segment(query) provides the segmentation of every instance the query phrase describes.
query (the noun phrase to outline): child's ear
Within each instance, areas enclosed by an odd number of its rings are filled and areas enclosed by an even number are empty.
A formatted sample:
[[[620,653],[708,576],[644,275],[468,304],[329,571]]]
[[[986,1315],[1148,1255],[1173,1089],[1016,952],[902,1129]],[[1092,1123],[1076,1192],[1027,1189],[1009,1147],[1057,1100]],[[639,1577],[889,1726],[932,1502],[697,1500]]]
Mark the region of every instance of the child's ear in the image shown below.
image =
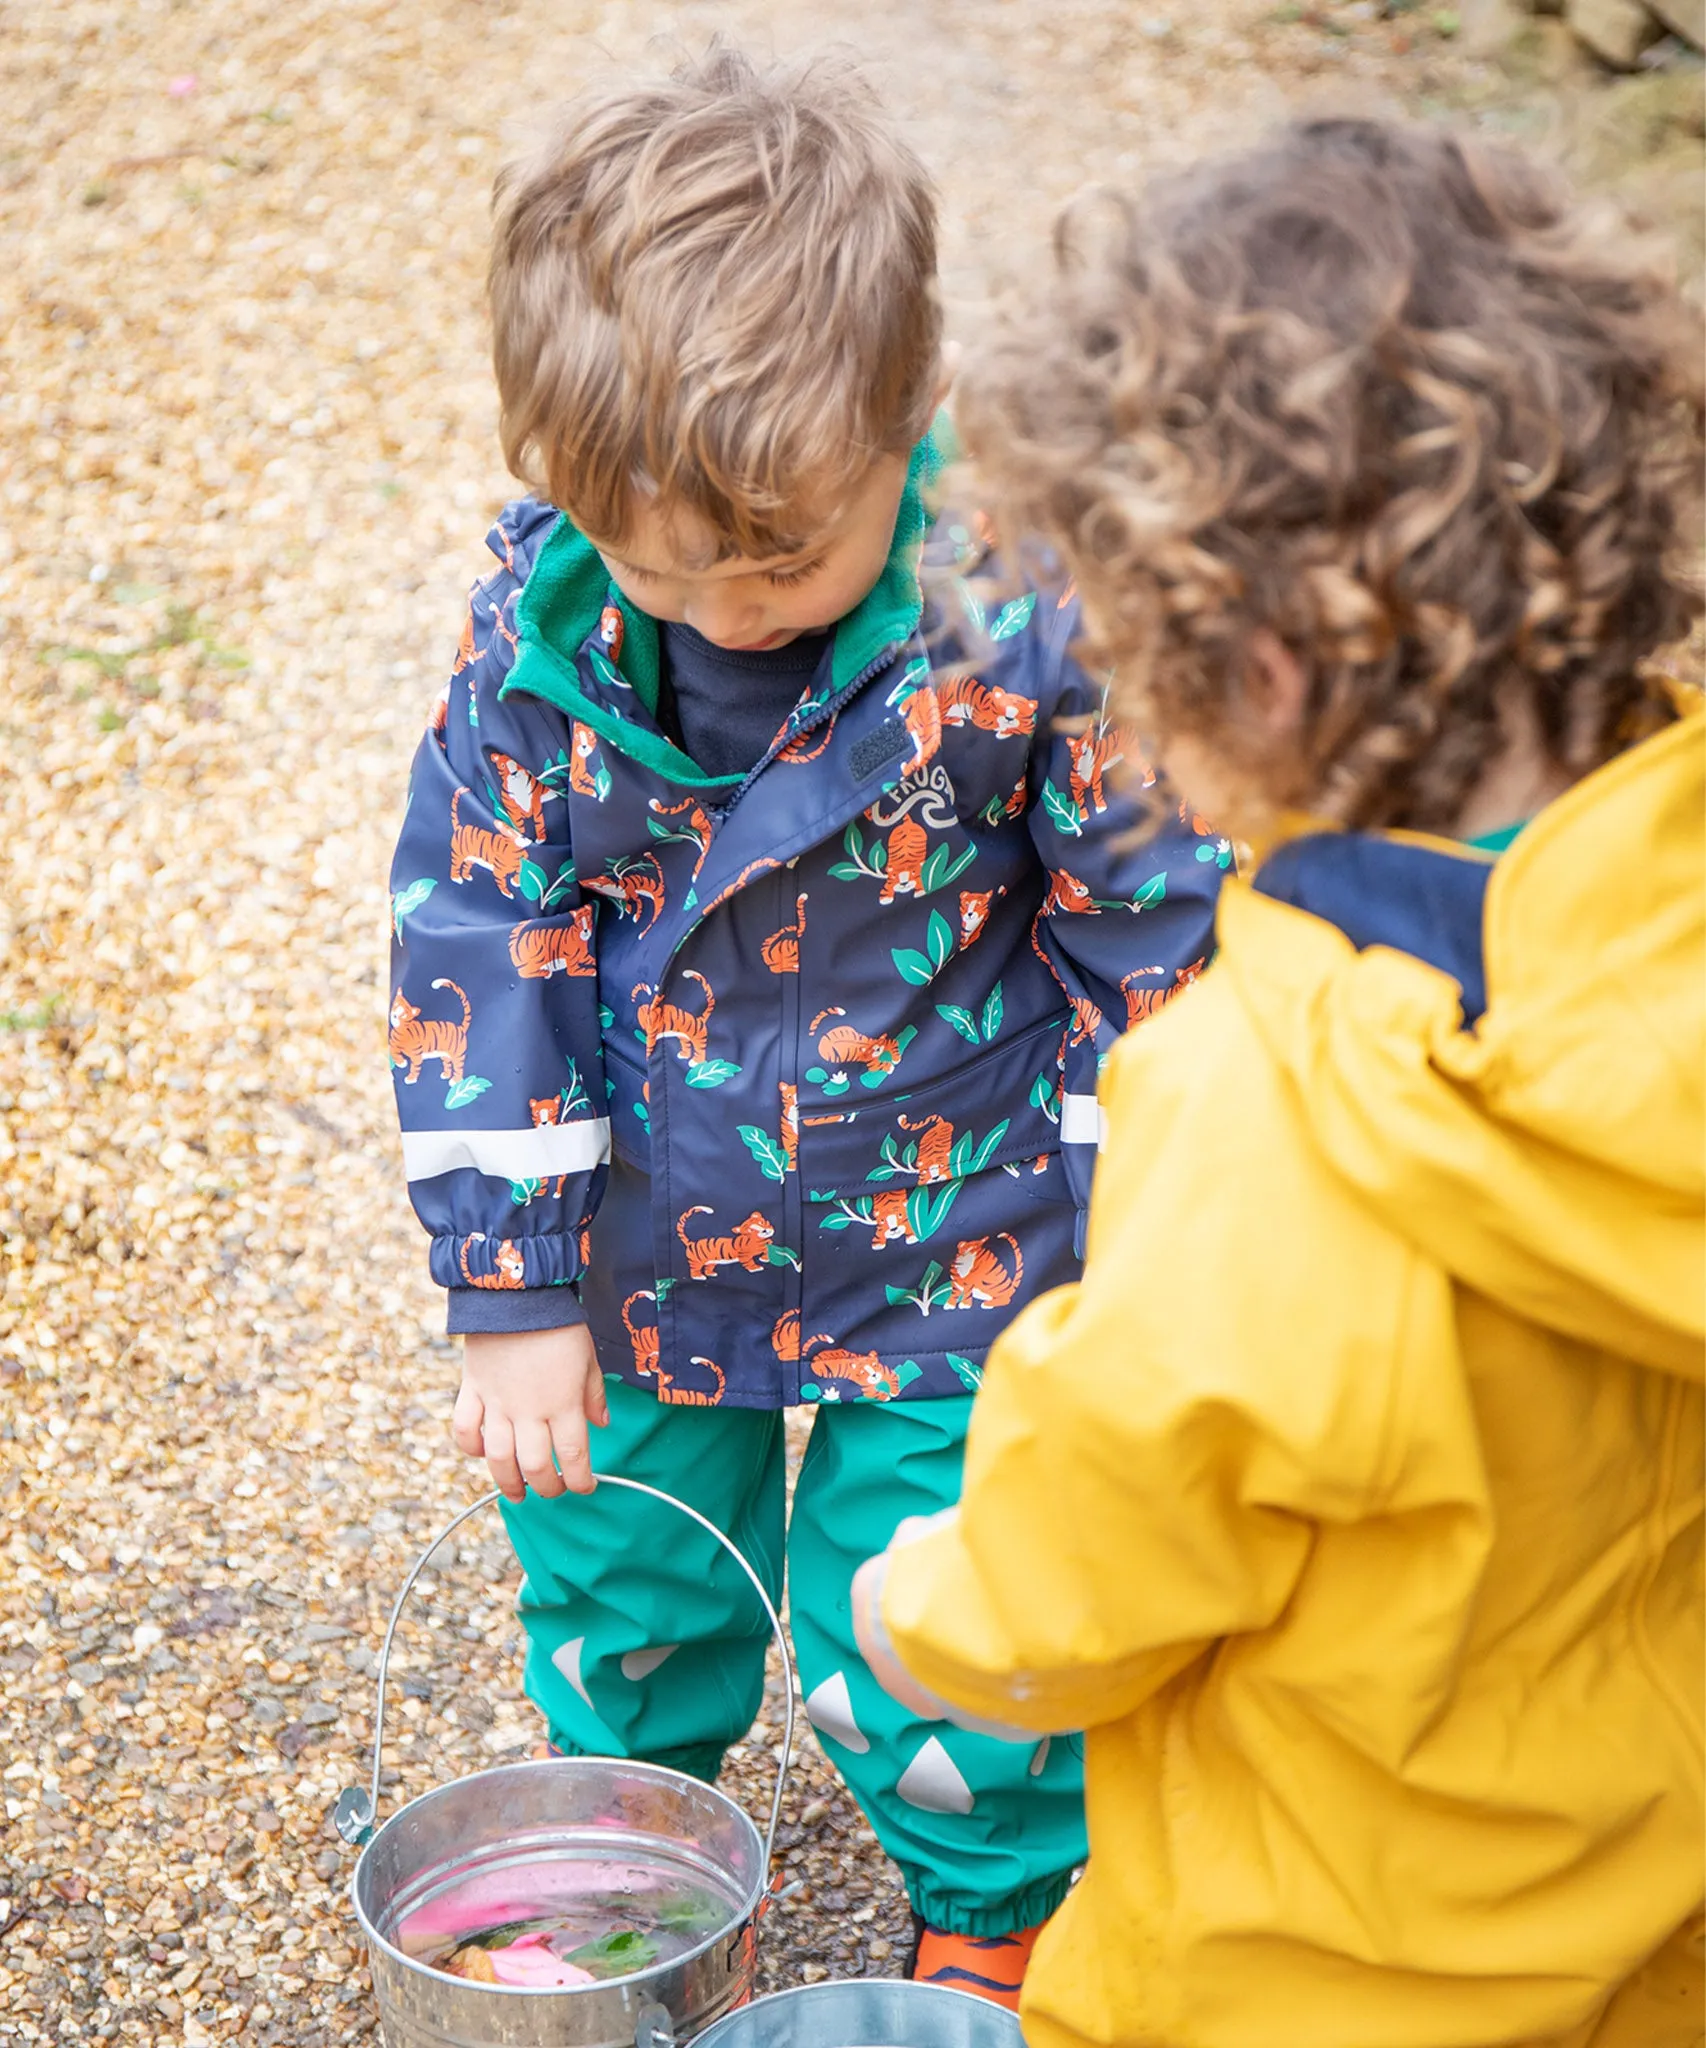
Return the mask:
[[[1283,641],[1268,627],[1257,628],[1249,642],[1245,684],[1246,702],[1252,714],[1267,733],[1277,739],[1295,738],[1301,727],[1307,695],[1307,679],[1300,663]]]

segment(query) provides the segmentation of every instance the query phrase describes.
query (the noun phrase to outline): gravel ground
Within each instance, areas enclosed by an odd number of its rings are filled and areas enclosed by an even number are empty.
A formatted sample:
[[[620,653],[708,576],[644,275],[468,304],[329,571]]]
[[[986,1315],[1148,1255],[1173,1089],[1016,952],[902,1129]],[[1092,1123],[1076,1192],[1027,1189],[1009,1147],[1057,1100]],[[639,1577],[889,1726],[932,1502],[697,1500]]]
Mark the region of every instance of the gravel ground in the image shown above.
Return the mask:
[[[482,353],[482,220],[491,170],[540,93],[720,25],[759,45],[842,31],[860,43],[945,184],[954,324],[970,331],[992,267],[1025,259],[1057,200],[1081,182],[1234,138],[1300,95],[1475,107],[1511,126],[1531,125],[1453,14],[1209,0],[1191,10],[1050,0],[872,0],[853,8],[488,0],[0,0],[0,732],[8,835],[0,850],[0,1498],[9,1566],[0,1579],[0,2041],[338,2044],[375,2032],[327,1809],[362,1765],[381,1615],[413,1552],[475,1489],[446,1443],[456,1364],[397,1175],[383,1044],[384,874],[409,750],[452,648],[488,518],[505,497]],[[404,1645],[395,1796],[530,1748],[539,1733],[520,1691],[506,1547],[472,1524],[454,1567],[430,1577]],[[781,1838],[793,1890],[767,1925],[765,1982],[898,1969],[905,1917],[897,1882],[807,1738]],[[756,1810],[777,1737],[776,1696],[729,1775]]]

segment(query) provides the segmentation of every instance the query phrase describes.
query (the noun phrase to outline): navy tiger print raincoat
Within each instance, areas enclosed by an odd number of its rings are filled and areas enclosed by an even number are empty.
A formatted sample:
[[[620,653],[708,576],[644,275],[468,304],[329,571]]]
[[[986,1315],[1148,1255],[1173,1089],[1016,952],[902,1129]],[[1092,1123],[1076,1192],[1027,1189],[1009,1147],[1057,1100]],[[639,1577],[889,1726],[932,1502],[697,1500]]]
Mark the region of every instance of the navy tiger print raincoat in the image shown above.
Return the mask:
[[[923,1399],[975,1389],[990,1342],[1027,1300],[1076,1276],[1097,1133],[1096,1066],[1121,1029],[1150,1013],[1205,962],[1227,845],[1194,820],[1133,840],[1141,803],[1093,687],[1069,657],[1073,606],[1030,594],[989,609],[953,569],[966,537],[942,534],[945,601],[919,583],[929,443],[916,454],[885,575],[835,630],[830,656],[758,765],[743,778],[706,777],[658,725],[658,626],[618,594],[592,548],[556,510],[526,499],[508,507],[488,540],[500,566],[474,590],[457,664],[420,746],[393,872],[394,960],[389,1040],[411,1196],[430,1235],[432,1276],[448,1289],[577,1290],[603,1366],[668,1401],[770,1408],[818,1399]],[[573,1319],[541,1295],[532,1326]]]

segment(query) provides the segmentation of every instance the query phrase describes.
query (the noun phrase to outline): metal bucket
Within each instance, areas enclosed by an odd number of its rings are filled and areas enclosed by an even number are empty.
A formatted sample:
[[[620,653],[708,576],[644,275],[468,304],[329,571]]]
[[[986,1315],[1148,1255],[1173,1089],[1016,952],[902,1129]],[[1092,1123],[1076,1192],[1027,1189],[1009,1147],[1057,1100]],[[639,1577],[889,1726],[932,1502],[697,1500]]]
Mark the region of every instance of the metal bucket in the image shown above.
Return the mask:
[[[781,1651],[786,1727],[766,1834],[728,1796],[682,1773],[654,1765],[601,1758],[549,1759],[507,1766],[451,1782],[406,1804],[375,1832],[384,1728],[385,1689],[393,1638],[409,1594],[429,1557],[462,1523],[501,1497],[490,1492],[439,1532],[417,1560],[396,1599],[380,1655],[371,1786],[342,1794],[334,1818],[346,1841],[363,1844],[351,1892],[366,1945],[387,2048],[674,2048],[752,1997],[757,1922],[768,1902],[771,1852],[793,1745],[794,1679],[790,1652],[774,1605],[749,1563],[722,1532],[686,1504],[638,1481],[601,1476],[599,1482],[661,1499],[701,1525],[736,1559],[762,1603]],[[543,1908],[557,1877],[564,1895],[592,1862],[615,1883],[620,1874],[687,1881],[728,1901],[728,1922],[690,1951],[644,1971],[593,1985],[548,1989],[478,1983],[450,1975],[406,1954],[398,1939],[404,1922],[453,1896],[498,1899],[524,1868]]]
[[[698,2038],[697,2048],[1024,2048],[1022,2031],[1016,2016],[982,1999],[939,1986],[886,1980],[863,1980],[821,1984],[765,1997],[719,2022]]]

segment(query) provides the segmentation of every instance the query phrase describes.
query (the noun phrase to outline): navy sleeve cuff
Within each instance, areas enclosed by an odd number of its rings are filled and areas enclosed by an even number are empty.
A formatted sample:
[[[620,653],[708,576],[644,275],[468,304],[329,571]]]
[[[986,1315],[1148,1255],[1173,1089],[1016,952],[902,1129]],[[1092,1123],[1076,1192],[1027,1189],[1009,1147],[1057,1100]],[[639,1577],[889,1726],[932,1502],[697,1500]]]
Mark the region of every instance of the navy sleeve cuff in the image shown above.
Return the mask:
[[[581,1326],[587,1319],[574,1288],[567,1285],[519,1290],[481,1290],[455,1289],[448,1292],[447,1335],[508,1334]]]

